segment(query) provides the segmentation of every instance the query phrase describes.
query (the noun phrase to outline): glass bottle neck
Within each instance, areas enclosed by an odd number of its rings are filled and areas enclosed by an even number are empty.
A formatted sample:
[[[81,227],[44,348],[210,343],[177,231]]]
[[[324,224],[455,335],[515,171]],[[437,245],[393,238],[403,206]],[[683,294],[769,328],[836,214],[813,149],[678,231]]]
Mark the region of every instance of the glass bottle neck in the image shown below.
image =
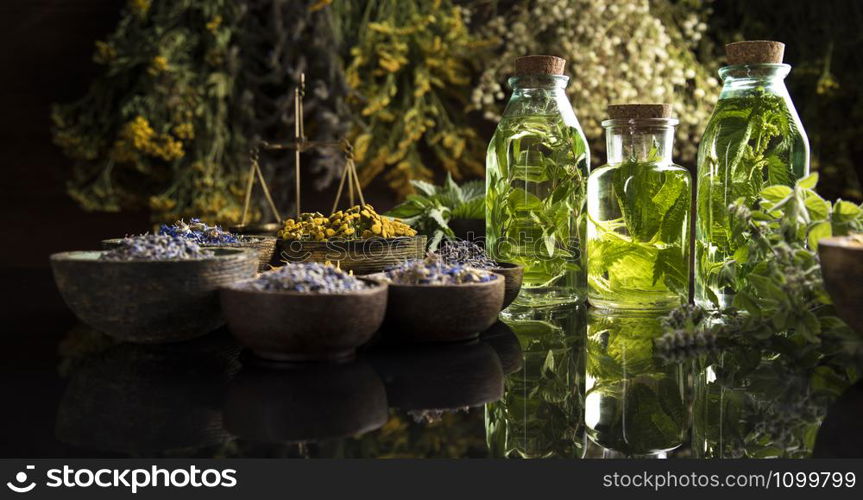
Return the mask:
[[[655,119],[607,120],[602,123],[606,130],[607,152],[607,164],[612,165],[628,162],[647,163],[661,165],[672,164],[672,157],[675,125],[679,122],[675,119],[665,118],[653,118]]]
[[[790,73],[791,66],[786,64],[755,64],[751,65],[736,65],[721,67],[719,74],[723,81],[723,87],[719,98],[737,97],[751,90],[762,89],[771,94],[783,96],[787,95],[787,89],[784,82],[785,77]]]

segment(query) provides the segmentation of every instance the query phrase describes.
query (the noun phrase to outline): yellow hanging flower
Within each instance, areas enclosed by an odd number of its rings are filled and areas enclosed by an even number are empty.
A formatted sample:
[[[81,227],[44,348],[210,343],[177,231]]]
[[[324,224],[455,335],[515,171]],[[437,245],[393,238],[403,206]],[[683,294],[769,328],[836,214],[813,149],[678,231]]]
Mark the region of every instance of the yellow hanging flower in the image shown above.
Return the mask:
[[[151,0],[129,0],[129,7],[137,16],[141,18],[145,17],[149,10],[151,6]]]
[[[217,31],[221,24],[223,19],[219,14],[206,23],[206,28],[209,32],[214,33]]]
[[[167,70],[169,66],[168,61],[165,57],[161,56],[155,56],[151,61],[150,65],[148,68],[148,73],[153,76],[157,75],[162,72]]]

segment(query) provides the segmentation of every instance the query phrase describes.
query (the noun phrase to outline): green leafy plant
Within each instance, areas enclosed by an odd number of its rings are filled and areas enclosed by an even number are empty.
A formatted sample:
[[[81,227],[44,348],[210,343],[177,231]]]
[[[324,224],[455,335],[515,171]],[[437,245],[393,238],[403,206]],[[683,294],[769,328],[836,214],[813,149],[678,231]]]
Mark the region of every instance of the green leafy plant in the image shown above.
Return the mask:
[[[735,264],[722,270],[722,279],[732,280],[737,290],[732,306],[710,315],[698,307],[686,306],[674,311],[665,319],[668,332],[656,341],[657,352],[673,362],[696,358],[702,368],[713,370],[701,404],[733,404],[724,415],[738,415],[719,422],[708,412],[696,413],[696,425],[702,417],[701,426],[732,425],[739,436],[736,447],[722,452],[734,456],[769,456],[803,454],[811,447],[814,431],[828,404],[859,378],[863,364],[863,340],[836,316],[823,283],[817,252],[818,239],[835,235],[842,235],[863,230],[863,208],[847,201],[828,202],[815,192],[818,176],[814,174],[799,181],[792,187],[781,185],[770,186],[760,191],[756,210],[749,210],[742,198],[729,207],[732,232],[745,241],[735,253]],[[712,430],[705,429],[701,437],[709,440]],[[772,422],[776,424],[766,427],[755,422]]]
[[[485,212],[485,187],[483,182],[477,180],[467,182],[459,186],[449,173],[444,184],[439,186],[420,180],[412,180],[411,184],[419,194],[408,195],[406,201],[385,214],[397,218],[429,237],[429,250],[436,250],[444,238],[456,238],[449,224],[450,220],[457,218],[462,219],[483,219]]]

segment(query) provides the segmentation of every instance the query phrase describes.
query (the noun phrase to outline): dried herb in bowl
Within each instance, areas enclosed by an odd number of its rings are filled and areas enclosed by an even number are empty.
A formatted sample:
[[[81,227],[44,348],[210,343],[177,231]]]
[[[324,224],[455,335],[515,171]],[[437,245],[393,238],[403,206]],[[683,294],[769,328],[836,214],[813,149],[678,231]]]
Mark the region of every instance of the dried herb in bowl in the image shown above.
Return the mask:
[[[213,252],[202,248],[194,241],[175,236],[146,234],[124,238],[116,247],[101,254],[99,258],[103,260],[121,261],[148,260],[158,261],[165,260],[184,260],[199,259],[214,256]]]
[[[343,293],[369,288],[366,283],[352,275],[333,266],[311,262],[288,264],[281,268],[263,274],[258,278],[247,283],[250,288],[263,291],[293,291],[297,292],[326,294]]]
[[[193,241],[200,245],[208,246],[231,245],[241,243],[240,237],[222,229],[220,226],[210,226],[198,219],[194,218],[187,223],[182,219],[169,226],[164,224],[160,226],[159,234],[169,236],[177,237]]]
[[[424,259],[413,259],[387,269],[384,273],[387,280],[395,284],[410,285],[449,285],[488,282],[497,279],[497,275],[485,270],[473,268],[459,264],[448,264],[440,257],[434,254],[430,254]]]
[[[332,240],[348,240],[378,238],[409,237],[416,235],[416,231],[399,220],[377,214],[371,205],[366,204],[362,206],[357,205],[343,211],[339,210],[328,216],[317,212],[311,213],[303,213],[297,220],[291,219],[285,220],[283,229],[279,231],[278,236],[285,240],[325,241]]]
[[[500,267],[499,263],[489,257],[485,250],[480,246],[470,241],[464,240],[454,240],[448,241],[435,252],[447,265],[460,265],[478,269],[487,270]]]

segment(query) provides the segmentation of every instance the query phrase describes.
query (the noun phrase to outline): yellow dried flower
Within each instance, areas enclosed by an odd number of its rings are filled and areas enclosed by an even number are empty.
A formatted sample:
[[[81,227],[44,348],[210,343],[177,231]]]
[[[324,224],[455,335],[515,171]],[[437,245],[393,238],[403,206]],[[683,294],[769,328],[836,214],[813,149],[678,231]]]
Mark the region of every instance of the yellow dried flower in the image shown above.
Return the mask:
[[[162,72],[167,70],[169,66],[168,61],[165,57],[161,56],[156,56],[152,59],[147,71],[149,74],[153,76],[157,75]]]
[[[174,135],[181,139],[188,140],[193,139],[195,135],[194,124],[187,122],[176,125],[173,129]]]
[[[222,18],[219,14],[206,23],[206,29],[212,33],[216,32],[220,26],[222,22]]]
[[[129,0],[129,7],[137,16],[142,17],[146,16],[151,6],[151,0]]]
[[[331,238],[352,239],[358,236],[362,238],[402,236],[416,236],[416,231],[400,221],[379,215],[371,205],[352,207],[343,211],[338,211],[325,218],[321,213],[302,213],[298,219],[286,219],[279,234],[280,238],[288,240],[305,240],[324,241]]]

